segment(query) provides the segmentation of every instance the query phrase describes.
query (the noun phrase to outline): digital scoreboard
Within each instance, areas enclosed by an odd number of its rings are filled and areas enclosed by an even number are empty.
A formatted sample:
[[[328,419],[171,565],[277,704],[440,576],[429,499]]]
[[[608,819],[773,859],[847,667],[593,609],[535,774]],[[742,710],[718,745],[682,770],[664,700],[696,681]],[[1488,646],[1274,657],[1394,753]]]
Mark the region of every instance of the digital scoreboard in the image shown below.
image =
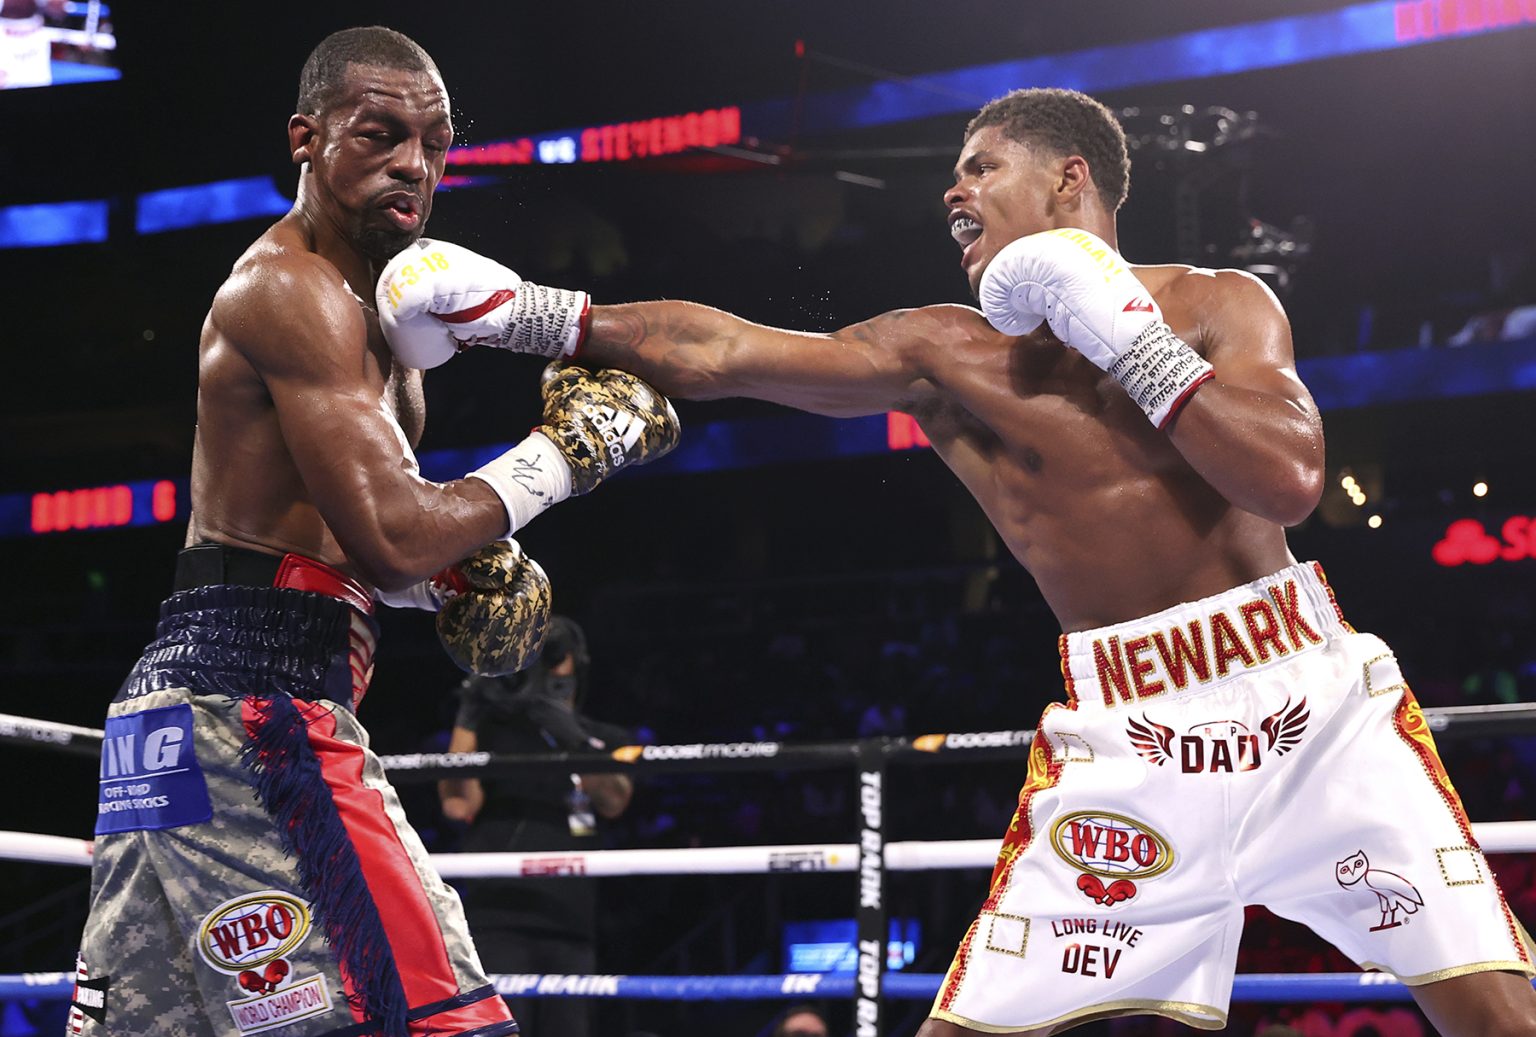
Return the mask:
[[[447,160],[454,167],[629,161],[678,154],[693,148],[709,148],[737,144],[741,139],[741,109],[733,106],[643,120],[603,125],[451,148]]]

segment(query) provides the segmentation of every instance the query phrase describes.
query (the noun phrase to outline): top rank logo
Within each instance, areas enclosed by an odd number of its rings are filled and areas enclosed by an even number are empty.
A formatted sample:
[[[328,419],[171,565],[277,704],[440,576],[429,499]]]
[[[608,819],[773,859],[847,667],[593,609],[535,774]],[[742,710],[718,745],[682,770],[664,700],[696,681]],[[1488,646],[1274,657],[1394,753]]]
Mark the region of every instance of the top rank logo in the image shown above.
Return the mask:
[[[198,949],[204,960],[215,969],[233,975],[264,965],[286,955],[302,942],[310,931],[311,913],[307,903],[287,893],[275,890],[266,890],[230,899],[205,916],[198,935]]]

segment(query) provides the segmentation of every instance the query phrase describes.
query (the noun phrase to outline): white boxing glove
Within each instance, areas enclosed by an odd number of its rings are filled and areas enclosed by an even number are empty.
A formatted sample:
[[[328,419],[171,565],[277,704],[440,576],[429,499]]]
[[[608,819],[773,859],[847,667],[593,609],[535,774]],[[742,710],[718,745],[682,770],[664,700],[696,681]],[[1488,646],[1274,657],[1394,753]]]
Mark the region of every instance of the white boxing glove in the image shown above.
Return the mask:
[[[1014,336],[1029,334],[1045,321],[1061,341],[1116,378],[1157,428],[1165,428],[1198,386],[1214,376],[1211,365],[1170,330],[1153,298],[1112,247],[1093,234],[1073,227],[1027,235],[1008,244],[992,259],[980,282],[979,297],[983,313],[996,330]]]
[[[550,288],[523,281],[515,272],[464,247],[423,237],[405,248],[387,263],[374,290],[382,332],[397,357],[408,367],[427,369],[440,365],[465,348],[484,345],[554,359],[576,355],[590,321],[590,297],[584,292]]]

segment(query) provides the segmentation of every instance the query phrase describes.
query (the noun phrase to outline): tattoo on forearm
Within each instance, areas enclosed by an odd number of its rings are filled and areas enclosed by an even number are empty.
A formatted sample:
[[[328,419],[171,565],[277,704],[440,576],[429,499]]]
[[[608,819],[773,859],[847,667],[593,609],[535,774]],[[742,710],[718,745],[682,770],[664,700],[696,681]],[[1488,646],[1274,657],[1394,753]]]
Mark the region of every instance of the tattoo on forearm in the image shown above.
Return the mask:
[[[643,316],[637,312],[617,309],[607,319],[602,338],[604,344],[630,349],[637,348],[649,338],[649,330]]]
[[[707,360],[718,359],[718,351],[729,347],[729,339],[711,322],[709,309],[681,304],[637,304],[608,308],[602,317],[601,330],[594,333],[592,352],[597,363],[608,363],[633,371],[664,392],[687,393],[698,389],[701,372],[708,368]],[[692,347],[704,347],[708,352],[700,354]]]

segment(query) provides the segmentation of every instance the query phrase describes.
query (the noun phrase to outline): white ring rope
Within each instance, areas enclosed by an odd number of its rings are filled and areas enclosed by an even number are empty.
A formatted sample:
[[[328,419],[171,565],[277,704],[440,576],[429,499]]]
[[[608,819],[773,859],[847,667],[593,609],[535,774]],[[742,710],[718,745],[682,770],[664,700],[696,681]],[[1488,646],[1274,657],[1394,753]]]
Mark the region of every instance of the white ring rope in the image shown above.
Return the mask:
[[[604,850],[584,852],[519,852],[432,854],[431,859],[443,878],[578,876],[610,877],[645,875],[756,874],[787,872],[853,872],[861,866],[857,843],[650,849]],[[891,871],[915,871],[991,867],[995,862],[999,839],[894,842],[884,847],[884,869]],[[0,832],[0,859],[87,867],[91,860],[91,841],[30,833]],[[1536,821],[1473,823],[1473,833],[1485,853],[1536,853]]]
[[[38,29],[38,33],[51,42],[57,42],[97,50],[116,50],[115,36],[111,33],[80,30],[60,27],[45,26]]]

